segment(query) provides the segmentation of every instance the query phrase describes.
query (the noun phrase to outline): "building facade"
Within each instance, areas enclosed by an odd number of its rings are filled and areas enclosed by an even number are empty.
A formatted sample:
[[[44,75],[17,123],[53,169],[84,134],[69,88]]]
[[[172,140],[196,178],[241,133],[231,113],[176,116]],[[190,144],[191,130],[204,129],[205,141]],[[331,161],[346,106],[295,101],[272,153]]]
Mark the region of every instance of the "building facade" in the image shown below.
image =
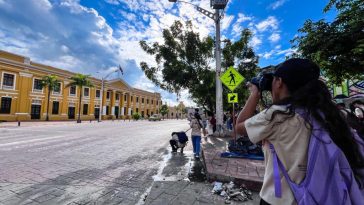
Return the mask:
[[[41,83],[42,77],[48,75],[55,75],[60,82],[58,88],[52,91],[50,95],[49,110],[49,120],[73,120],[77,119],[79,107],[81,105],[81,120],[91,120],[98,119],[100,112],[101,99],[103,107],[102,119],[130,119],[133,112],[138,112],[144,115],[158,114],[162,103],[160,93],[149,92],[131,87],[123,79],[117,79],[108,81],[104,81],[104,92],[101,96],[101,80],[96,78],[89,78],[95,87],[83,87],[82,91],[77,87],[71,87],[67,86],[70,82],[69,78],[75,75],[76,73],[33,62],[29,58],[0,50],[0,121],[18,121],[45,120],[47,111],[48,95],[47,88],[42,88]],[[79,104],[79,97],[81,91],[82,97],[81,104]]]
[[[186,107],[182,101],[176,106],[168,106],[168,112],[166,116],[164,116],[168,119],[185,119],[187,117],[186,114]]]

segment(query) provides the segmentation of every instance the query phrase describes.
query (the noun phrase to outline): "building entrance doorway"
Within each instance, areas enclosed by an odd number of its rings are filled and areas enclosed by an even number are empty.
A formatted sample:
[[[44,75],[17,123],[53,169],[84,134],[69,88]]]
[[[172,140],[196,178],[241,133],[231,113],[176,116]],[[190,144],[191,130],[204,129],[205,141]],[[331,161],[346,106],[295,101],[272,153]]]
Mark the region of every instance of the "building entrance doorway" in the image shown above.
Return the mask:
[[[118,120],[119,117],[119,106],[115,106],[114,114]]]
[[[31,119],[40,119],[41,115],[40,112],[41,114],[41,105],[37,105],[33,104],[31,106]]]
[[[68,110],[68,118],[71,119],[75,119],[75,107],[69,107]]]
[[[100,112],[100,108],[96,107],[94,109],[94,115],[96,120],[100,119],[99,118]]]

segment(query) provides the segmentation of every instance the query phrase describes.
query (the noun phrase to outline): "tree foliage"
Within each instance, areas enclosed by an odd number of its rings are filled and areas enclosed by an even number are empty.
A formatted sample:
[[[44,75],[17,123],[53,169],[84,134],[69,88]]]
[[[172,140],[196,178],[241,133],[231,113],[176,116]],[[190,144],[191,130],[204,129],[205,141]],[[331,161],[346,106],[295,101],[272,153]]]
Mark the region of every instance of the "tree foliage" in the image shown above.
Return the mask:
[[[47,109],[46,116],[46,121],[49,121],[49,109],[50,97],[51,91],[55,90],[60,84],[60,82],[55,75],[47,75],[43,77],[41,81],[41,85],[42,87],[46,87],[48,89],[47,102],[47,106],[46,111]]]
[[[93,85],[91,81],[89,79],[90,75],[77,74],[71,77],[70,78],[71,82],[65,87],[69,87],[74,86],[79,87],[80,92],[79,97],[78,115],[78,119],[77,122],[80,123],[81,121],[80,117],[81,109],[81,102],[83,90],[83,87],[93,87]]]
[[[150,66],[145,62],[141,62],[141,68],[149,79],[161,88],[172,92],[179,93],[181,89],[188,89],[190,96],[194,102],[209,110],[214,111],[216,103],[215,69],[214,62],[214,39],[209,36],[201,39],[198,32],[193,31],[193,26],[191,22],[186,22],[185,26],[181,21],[177,21],[169,28],[163,30],[163,34],[164,44],[156,42],[150,44],[145,41],[140,42],[142,49],[151,55],[154,55],[157,66]],[[254,73],[257,67],[258,58],[255,55],[252,48],[248,46],[248,42],[252,35],[249,30],[243,30],[240,38],[235,43],[228,39],[223,49],[222,63],[223,71],[228,67],[235,64],[241,74],[246,74],[248,78]],[[224,97],[228,91],[224,90]]]
[[[168,114],[169,110],[167,105],[165,104],[163,105],[162,105],[159,111],[163,118],[164,118],[165,115]]]
[[[338,13],[336,17],[332,22],[328,22],[322,19],[316,22],[311,20],[307,20],[299,31],[302,34],[292,40],[294,47],[298,49],[298,55],[304,57],[308,58],[318,63],[323,70],[324,74],[332,83],[339,84],[345,79],[357,79],[362,76],[364,69],[364,1],[360,0],[330,0],[329,4],[324,9],[324,13],[334,8],[336,9]]]
[[[140,119],[142,118],[140,117],[142,117],[140,113],[136,112],[134,114],[133,112],[132,118],[137,121]]]

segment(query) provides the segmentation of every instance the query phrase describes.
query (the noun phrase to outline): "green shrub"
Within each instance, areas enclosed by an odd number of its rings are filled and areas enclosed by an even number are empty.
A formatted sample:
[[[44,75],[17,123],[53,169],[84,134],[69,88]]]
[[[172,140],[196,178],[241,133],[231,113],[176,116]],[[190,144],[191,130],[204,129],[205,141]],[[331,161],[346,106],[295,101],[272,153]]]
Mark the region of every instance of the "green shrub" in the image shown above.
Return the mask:
[[[141,114],[137,112],[133,113],[132,117],[134,120],[138,120],[141,119]]]

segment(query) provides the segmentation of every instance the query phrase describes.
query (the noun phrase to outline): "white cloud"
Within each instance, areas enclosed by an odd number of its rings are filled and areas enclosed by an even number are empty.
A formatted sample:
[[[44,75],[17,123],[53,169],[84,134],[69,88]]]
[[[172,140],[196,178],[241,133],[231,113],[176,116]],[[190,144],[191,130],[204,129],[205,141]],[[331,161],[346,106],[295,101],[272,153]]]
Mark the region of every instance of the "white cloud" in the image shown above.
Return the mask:
[[[238,17],[236,21],[233,25],[232,30],[232,35],[235,39],[237,37],[242,33],[240,32],[244,29],[242,24],[247,21],[249,21],[253,20],[253,17],[247,16],[242,13],[238,13]]]
[[[298,50],[290,48],[283,50],[281,50],[281,46],[279,45],[277,45],[274,49],[268,52],[265,52],[261,54],[258,54],[258,56],[263,58],[265,59],[269,59],[275,57],[279,57],[283,55],[284,57],[289,56],[296,52]]]
[[[243,13],[238,13],[238,18],[237,23],[243,23],[241,22],[249,21],[253,20],[253,17],[244,15]]]
[[[289,56],[296,52],[297,50],[298,49],[287,48],[289,49],[281,50],[278,52],[277,51],[277,55],[280,55]]]
[[[278,0],[274,2],[268,6],[270,8],[274,10],[275,10],[280,7],[289,0]]]
[[[221,24],[221,30],[223,31],[229,28],[231,24],[231,23],[234,19],[234,16],[232,15],[227,15],[222,19]]]
[[[120,4],[118,0],[106,0],[104,1],[110,4],[117,5],[119,5]]]
[[[280,34],[278,33],[272,33],[274,34],[270,35],[268,39],[273,43],[278,42],[280,39]]]
[[[256,25],[256,27],[259,32],[263,32],[267,30],[267,29],[271,29],[274,30],[278,29],[278,20],[273,16],[269,16],[268,18],[262,21]]]
[[[262,41],[259,37],[255,36],[253,36],[250,42],[250,46],[254,47],[256,50],[262,42]]]
[[[142,82],[143,89],[161,92],[164,97],[175,101],[175,96],[157,88],[146,78],[138,66],[141,60],[153,65],[154,57],[147,54],[139,47],[139,40],[145,40],[152,42],[162,40],[162,30],[168,27],[176,20],[191,20],[194,25],[194,29],[200,33],[201,38],[205,37],[210,34],[214,35],[214,21],[204,16],[188,4],[180,4],[176,5],[166,0],[160,2],[140,0],[105,0],[107,6],[121,12],[114,12],[111,16],[118,20],[117,25],[112,27],[98,11],[81,5],[79,0],[12,0],[6,1],[0,0],[0,48],[11,52],[30,57],[34,61],[72,71],[90,74],[99,77],[107,71],[119,64],[124,68],[124,79],[133,86],[135,82]],[[236,17],[226,15],[222,22],[222,29],[227,30]],[[191,0],[196,5],[209,9],[209,1]],[[250,19],[242,14],[237,16],[239,23]],[[184,100],[189,104],[193,104],[186,96]]]

